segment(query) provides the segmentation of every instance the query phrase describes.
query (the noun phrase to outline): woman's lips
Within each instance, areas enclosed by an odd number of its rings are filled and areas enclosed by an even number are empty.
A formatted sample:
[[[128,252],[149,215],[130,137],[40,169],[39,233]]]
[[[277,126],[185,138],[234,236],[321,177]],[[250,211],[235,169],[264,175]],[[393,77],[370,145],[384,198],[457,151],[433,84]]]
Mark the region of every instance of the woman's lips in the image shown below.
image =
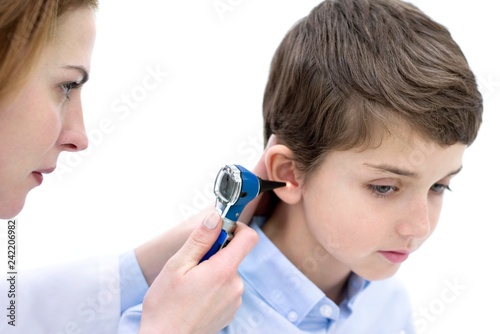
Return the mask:
[[[38,172],[34,171],[36,172],[32,172],[32,174],[39,186],[40,185],[41,185],[43,181],[43,177],[42,173]]]
[[[50,167],[48,168],[41,169],[34,171],[41,174],[48,174],[52,173],[55,169],[57,167]]]
[[[50,167],[52,168],[46,168],[37,170],[31,173],[39,185],[43,182],[43,174],[47,174],[52,173],[55,169],[55,167]]]
[[[380,251],[381,254],[388,260],[393,263],[401,263],[407,259],[409,255],[409,252],[405,251]]]

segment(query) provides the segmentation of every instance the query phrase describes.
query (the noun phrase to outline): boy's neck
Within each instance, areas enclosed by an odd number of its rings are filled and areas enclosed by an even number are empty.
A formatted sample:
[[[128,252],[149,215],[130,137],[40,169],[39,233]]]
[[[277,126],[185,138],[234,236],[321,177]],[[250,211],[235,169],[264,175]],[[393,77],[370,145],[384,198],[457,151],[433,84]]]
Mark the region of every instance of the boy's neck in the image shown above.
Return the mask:
[[[301,203],[293,205],[289,205],[283,202],[279,202],[272,214],[264,225],[262,229],[265,234],[288,259],[332,300],[339,305],[344,297],[344,287],[350,273],[350,269],[328,253],[318,242],[309,229],[309,226],[303,214]]]

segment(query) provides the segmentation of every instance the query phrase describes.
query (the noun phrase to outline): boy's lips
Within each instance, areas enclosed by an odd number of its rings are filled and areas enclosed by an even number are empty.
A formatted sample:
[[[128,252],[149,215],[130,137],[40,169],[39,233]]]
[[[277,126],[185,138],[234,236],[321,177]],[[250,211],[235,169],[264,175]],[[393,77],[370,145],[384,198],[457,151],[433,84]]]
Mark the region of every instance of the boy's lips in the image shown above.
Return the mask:
[[[397,250],[395,251],[379,251],[386,259],[393,263],[401,263],[407,259],[410,253],[409,251],[401,250]]]

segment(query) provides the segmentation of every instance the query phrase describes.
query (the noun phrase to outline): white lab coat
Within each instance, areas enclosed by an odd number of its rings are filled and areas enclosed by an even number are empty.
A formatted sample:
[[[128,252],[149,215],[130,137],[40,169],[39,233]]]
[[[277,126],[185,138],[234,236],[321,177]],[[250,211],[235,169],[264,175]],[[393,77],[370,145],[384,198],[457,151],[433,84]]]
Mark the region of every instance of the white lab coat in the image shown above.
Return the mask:
[[[15,297],[15,327],[7,323],[12,320],[8,316],[10,312],[8,308],[12,299],[7,296],[11,284],[5,278],[0,281],[0,334],[18,333],[27,334],[103,334],[116,333],[120,317],[120,292],[119,257],[106,257],[89,259],[40,269],[18,272]]]

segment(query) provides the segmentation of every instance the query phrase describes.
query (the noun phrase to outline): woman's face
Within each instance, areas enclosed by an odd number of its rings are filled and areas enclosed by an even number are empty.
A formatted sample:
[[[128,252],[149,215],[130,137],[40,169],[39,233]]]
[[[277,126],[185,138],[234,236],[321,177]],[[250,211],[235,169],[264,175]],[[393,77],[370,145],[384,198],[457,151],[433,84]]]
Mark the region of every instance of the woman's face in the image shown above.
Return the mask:
[[[42,174],[51,173],[55,168],[60,151],[77,151],[86,149],[88,142],[83,123],[81,97],[81,86],[88,78],[91,56],[95,38],[95,16],[92,9],[83,8],[70,11],[59,17],[56,33],[50,44],[46,47],[38,65],[29,78],[28,82],[8,104],[0,106],[0,218],[10,218],[18,214],[24,205],[26,196],[29,191],[42,183],[43,178]]]

